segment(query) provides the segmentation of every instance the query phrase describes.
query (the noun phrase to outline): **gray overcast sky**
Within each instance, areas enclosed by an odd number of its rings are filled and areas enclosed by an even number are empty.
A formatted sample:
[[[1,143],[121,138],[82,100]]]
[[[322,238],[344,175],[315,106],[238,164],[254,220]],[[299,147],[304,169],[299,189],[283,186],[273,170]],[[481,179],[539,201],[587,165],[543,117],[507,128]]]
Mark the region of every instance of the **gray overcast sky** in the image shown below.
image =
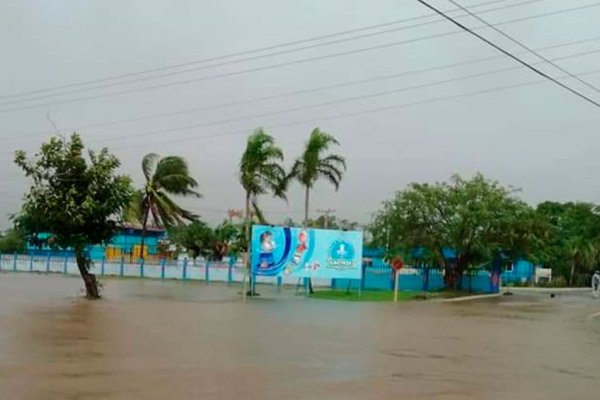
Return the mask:
[[[298,154],[311,129],[316,126],[339,137],[349,168],[339,192],[320,184],[314,192],[312,208],[335,207],[338,216],[366,223],[382,201],[411,181],[440,181],[455,173],[470,175],[478,170],[489,177],[523,189],[522,197],[531,204],[545,199],[599,201],[600,110],[553,84],[546,83],[362,115],[361,111],[538,80],[536,75],[522,67],[501,73],[330,105],[224,123],[219,121],[418,85],[518,65],[505,58],[323,91],[148,120],[78,130],[92,147],[109,146],[122,161],[122,170],[141,184],[140,158],[149,151],[185,156],[201,186],[204,199],[183,202],[212,223],[224,219],[226,208],[243,206],[243,195],[235,174],[247,133],[259,126],[267,127],[297,121],[310,122],[267,129],[285,150],[288,166]],[[0,96],[177,64],[431,13],[413,0],[350,1],[346,0],[165,1],[127,0],[112,1],[8,0],[0,1]],[[11,160],[14,149],[35,149],[52,131],[47,111],[64,134],[80,126],[244,100],[499,55],[466,32],[348,55],[151,90],[14,111],[8,109],[48,103],[243,70],[454,31],[453,24],[440,22],[315,48],[129,84],[0,106],[0,229],[9,226],[7,215],[16,211],[27,182]],[[502,25],[501,29],[535,49],[600,36],[600,6]],[[596,3],[588,0],[508,0],[473,8],[475,12],[523,3],[517,6],[480,15],[493,23]],[[267,198],[261,200],[271,220],[302,219],[302,190],[294,184],[287,203]],[[600,52],[556,61],[574,74],[600,69]],[[561,57],[600,49],[600,40],[546,50],[545,57]],[[518,47],[488,28],[478,31],[507,49],[518,51]],[[575,81],[564,81],[600,102],[600,94]],[[362,32],[367,33],[439,19],[435,17]],[[432,4],[446,10],[454,8],[447,0],[431,0]],[[584,79],[600,87],[600,73],[585,75]],[[539,67],[557,77],[563,74],[549,66]],[[465,6],[488,2],[484,0],[461,0]],[[240,130],[246,133],[208,137],[204,136]],[[347,118],[325,119],[332,115],[357,113]],[[470,26],[481,25],[469,17],[460,20]],[[185,130],[173,129],[202,123],[206,126]],[[26,99],[2,97],[0,104]],[[149,135],[143,133],[167,129],[171,131]],[[57,92],[42,92],[31,96],[43,96]]]

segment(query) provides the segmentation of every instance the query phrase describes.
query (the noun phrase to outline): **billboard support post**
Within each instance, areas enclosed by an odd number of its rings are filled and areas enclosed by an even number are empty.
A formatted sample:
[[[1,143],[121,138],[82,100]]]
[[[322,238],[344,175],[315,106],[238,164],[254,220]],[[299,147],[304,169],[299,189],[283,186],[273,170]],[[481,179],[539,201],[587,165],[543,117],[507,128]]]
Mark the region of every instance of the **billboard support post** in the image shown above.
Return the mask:
[[[394,282],[395,280],[394,287],[394,302],[398,302],[398,296],[399,278],[399,272],[398,270],[394,270]]]

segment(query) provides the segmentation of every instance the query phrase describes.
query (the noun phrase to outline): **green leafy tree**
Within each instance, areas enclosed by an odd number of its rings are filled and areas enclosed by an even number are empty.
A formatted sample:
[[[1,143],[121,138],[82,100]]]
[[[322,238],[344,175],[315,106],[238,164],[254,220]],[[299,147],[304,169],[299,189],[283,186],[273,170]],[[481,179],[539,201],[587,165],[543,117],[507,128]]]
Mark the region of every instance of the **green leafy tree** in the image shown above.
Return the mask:
[[[566,250],[566,260],[569,266],[569,285],[575,285],[575,280],[576,272],[586,271],[590,274],[593,266],[597,265],[598,253],[598,247],[596,242],[585,240],[580,237],[574,237],[566,241],[565,252]]]
[[[19,253],[25,251],[27,239],[25,234],[20,229],[16,228],[12,228],[7,230],[4,235],[0,236],[0,253]]]
[[[144,257],[144,247],[147,225],[151,216],[155,225],[167,229],[175,225],[180,225],[187,221],[193,221],[198,217],[191,212],[182,208],[173,200],[171,196],[189,196],[199,198],[200,194],[194,190],[198,185],[195,179],[191,177],[186,161],[180,156],[169,156],[162,158],[156,153],[149,153],[142,159],[142,168],[146,183],[142,192],[134,196],[135,202],[127,210],[129,217],[137,218],[141,217],[142,227],[141,256]]]
[[[243,226],[238,224],[234,224],[228,221],[225,221],[214,229],[215,239],[213,247],[213,256],[215,260],[222,260],[225,256],[239,253],[244,239],[244,233]]]
[[[274,138],[266,133],[261,129],[257,129],[254,133],[249,136],[247,141],[247,145],[240,162],[239,180],[245,192],[245,234],[246,244],[249,243],[250,237],[251,213],[252,208],[259,221],[264,222],[264,216],[258,204],[258,196],[270,193],[279,198],[286,199],[285,193],[287,181],[285,171],[281,164],[284,158],[282,149],[276,146]]]
[[[383,207],[376,215],[371,228],[376,243],[387,247],[398,253],[407,254],[412,248],[423,247],[427,250],[427,259],[446,269],[446,283],[451,287],[457,287],[464,271],[470,268],[477,268],[489,262],[493,256],[503,253],[515,257],[528,255],[538,233],[538,226],[533,210],[522,201],[514,197],[515,190],[501,186],[496,182],[487,180],[480,173],[468,181],[455,174],[448,183],[424,184],[413,183],[406,189],[397,193],[394,199],[384,202]],[[443,253],[443,248],[452,248],[456,254],[456,260],[448,260]]]
[[[600,210],[596,205],[589,203],[561,203],[548,201],[539,204],[536,210],[537,215],[544,220],[548,227],[548,234],[543,243],[538,248],[536,252],[540,262],[552,268],[554,276],[562,276],[567,279],[570,284],[574,284],[578,274],[589,275],[597,265],[600,252]]]
[[[215,236],[213,231],[208,225],[201,221],[197,220],[187,225],[172,226],[168,231],[168,235],[171,241],[179,247],[185,249],[194,260],[199,256],[207,257],[211,255],[213,244],[215,240]]]
[[[327,180],[338,190],[343,174],[346,169],[345,159],[341,155],[328,153],[332,147],[340,144],[333,136],[315,128],[312,132],[302,155],[296,160],[291,170],[290,177],[297,180],[304,186],[305,192],[305,208],[304,223],[307,227],[309,220],[309,203],[310,191],[319,179],[323,178]]]
[[[42,145],[39,153],[29,160],[24,151],[16,151],[15,161],[33,181],[30,191],[26,195],[20,212],[15,219],[16,225],[31,237],[37,237],[39,232],[48,232],[52,234],[52,242],[54,246],[74,249],[78,268],[85,285],[87,297],[91,299],[100,298],[96,277],[89,272],[91,262],[85,249],[87,245],[104,243],[111,239],[116,231],[120,215],[129,202],[133,192],[129,177],[116,175],[116,171],[120,164],[117,158],[109,153],[106,147],[97,153],[90,150],[85,155],[84,145],[79,135],[73,134],[69,140],[63,140],[55,137]]]

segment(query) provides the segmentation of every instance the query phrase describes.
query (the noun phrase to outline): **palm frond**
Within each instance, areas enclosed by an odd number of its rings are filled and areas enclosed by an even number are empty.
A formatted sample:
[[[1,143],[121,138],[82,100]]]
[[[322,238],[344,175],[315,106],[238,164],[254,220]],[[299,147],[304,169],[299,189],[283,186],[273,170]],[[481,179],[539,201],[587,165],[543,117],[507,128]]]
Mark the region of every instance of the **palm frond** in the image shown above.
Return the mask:
[[[326,154],[332,145],[339,145],[339,142],[331,135],[322,131],[316,127],[311,133],[309,140],[306,145],[303,154],[294,163],[290,172],[289,177],[297,180],[304,186],[311,189],[319,178],[323,177],[332,183],[337,190],[342,179],[343,173],[346,169],[346,162],[343,156],[336,154]]]
[[[182,208],[175,203],[169,196],[164,193],[160,193],[156,198],[156,209],[162,225],[165,229],[175,225],[181,225],[185,220],[190,221],[197,219],[197,216],[191,212]]]
[[[179,195],[187,196],[191,196],[199,198],[202,197],[200,193],[191,189],[198,186],[197,182],[190,176],[185,174],[170,174],[172,175],[161,176],[156,182],[156,186],[163,189],[169,193]]]
[[[343,176],[343,170],[331,165],[325,164],[324,165],[320,165],[317,171],[320,175],[322,172],[326,172],[331,175],[335,176],[338,181],[341,181]]]
[[[197,181],[190,175],[187,163],[181,156],[169,156],[161,158],[156,153],[150,153],[143,158],[142,168],[147,181],[141,204],[141,214],[149,213],[156,224],[165,228],[182,223],[187,220],[193,220],[197,217],[192,213],[183,209],[172,200],[169,195],[174,195],[200,197],[200,193],[194,190],[198,185]]]
[[[144,156],[142,160],[142,170],[147,182],[152,181],[153,171],[155,168],[156,163],[160,156],[158,154],[154,153],[149,153]]]
[[[240,163],[240,170],[239,174],[240,182],[247,193],[255,196],[272,191],[277,197],[285,197],[285,189],[287,185],[286,174],[283,168],[279,163],[283,158],[283,152],[279,147],[275,146],[275,142],[273,137],[267,134],[261,129],[257,129],[248,139],[246,148],[242,156]]]
[[[188,166],[186,162],[182,157],[176,156],[167,156],[160,159],[156,166],[153,177],[154,180],[159,180],[164,177],[170,175],[185,175],[189,176],[189,171]]]
[[[325,169],[321,170],[319,170],[319,177],[323,177],[329,181],[334,187],[336,191],[339,190],[340,182],[341,177],[330,171]]]
[[[340,155],[333,154],[326,157],[322,160],[322,164],[337,165],[339,169],[340,168],[344,170],[346,170],[346,164],[345,157],[344,157]]]
[[[136,190],[132,196],[128,205],[123,211],[123,221],[133,224],[142,224],[143,220],[144,210],[144,204],[143,206],[144,198],[144,193],[140,190]]]

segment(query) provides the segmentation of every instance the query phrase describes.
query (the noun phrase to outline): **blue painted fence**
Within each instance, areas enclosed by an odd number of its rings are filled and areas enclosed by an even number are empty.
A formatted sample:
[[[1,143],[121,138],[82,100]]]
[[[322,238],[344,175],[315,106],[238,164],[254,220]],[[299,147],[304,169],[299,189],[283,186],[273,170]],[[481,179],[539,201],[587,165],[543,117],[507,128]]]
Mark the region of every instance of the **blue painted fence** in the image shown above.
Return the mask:
[[[371,290],[393,290],[394,285],[393,272],[391,268],[387,266],[365,266],[363,269],[363,278],[361,281],[357,280],[337,279],[332,280],[332,287],[336,289]],[[399,284],[399,289],[403,291],[433,291],[445,288],[443,270],[424,267],[422,268],[405,268],[400,271]],[[482,271],[473,271],[469,274],[465,273],[461,282],[463,290],[469,290],[473,292],[486,293],[491,292],[490,272],[481,270]]]
[[[129,263],[123,258],[116,261],[103,259],[94,261],[90,271],[100,276],[125,276],[146,278],[225,282],[230,283],[242,281],[245,271],[244,263],[234,259],[218,262],[199,260],[161,260],[157,263],[145,262]],[[0,254],[0,271],[48,272],[79,275],[79,272],[74,258],[66,256]],[[330,287],[337,289],[393,290],[394,283],[392,269],[383,263],[378,265],[363,265],[363,280],[333,279],[313,279],[313,286]],[[400,271],[399,288],[404,291],[432,291],[444,288],[444,279],[442,270],[427,268],[405,268]],[[476,271],[462,277],[462,289],[477,292],[490,292],[490,274],[486,271]],[[255,282],[282,285],[306,285],[305,281],[283,275],[279,277],[255,277]]]
[[[185,260],[181,261],[173,260],[161,260],[157,263],[153,263],[141,261],[137,263],[127,263],[124,257],[119,260],[96,260],[92,262],[91,272],[100,276],[125,276],[146,278],[232,282],[241,281],[244,274],[244,265],[234,259],[221,262]],[[79,275],[75,258],[67,255],[60,255],[56,256],[40,255],[0,254],[0,271],[42,272],[70,274]]]

